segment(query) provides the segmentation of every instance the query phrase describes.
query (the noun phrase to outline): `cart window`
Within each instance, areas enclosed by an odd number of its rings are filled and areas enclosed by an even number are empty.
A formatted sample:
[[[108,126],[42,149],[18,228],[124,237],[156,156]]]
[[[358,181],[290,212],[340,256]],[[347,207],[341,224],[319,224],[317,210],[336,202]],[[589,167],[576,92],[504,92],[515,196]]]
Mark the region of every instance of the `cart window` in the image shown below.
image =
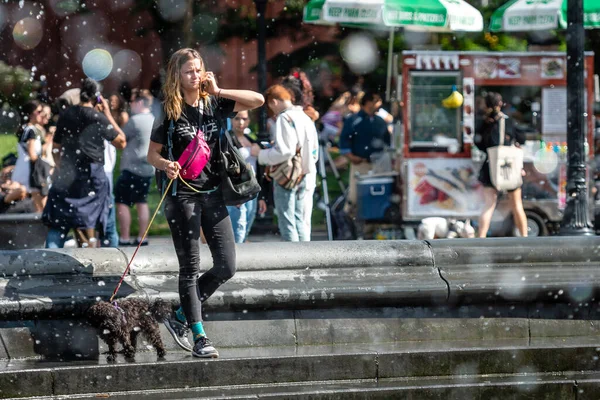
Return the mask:
[[[511,118],[514,129],[528,140],[539,140],[542,138],[543,112],[542,89],[538,86],[478,86],[475,91],[476,127],[485,110],[485,97],[488,92],[498,92],[502,96],[504,103],[503,112]],[[557,108],[552,106],[552,104],[545,104],[550,107],[547,113],[546,119],[550,120],[553,118],[564,119],[563,123],[566,123],[566,104]],[[548,141],[561,141],[566,140],[566,135],[563,131],[554,133],[547,129],[544,139]],[[566,90],[563,88],[553,89],[556,90]],[[556,96],[559,101],[560,97]]]
[[[411,72],[410,81],[410,138],[410,147],[412,151],[445,151],[449,148],[459,149],[462,144],[461,124],[462,106],[454,109],[442,107],[442,101],[452,93],[452,86],[456,86],[458,91],[461,92],[461,72]]]

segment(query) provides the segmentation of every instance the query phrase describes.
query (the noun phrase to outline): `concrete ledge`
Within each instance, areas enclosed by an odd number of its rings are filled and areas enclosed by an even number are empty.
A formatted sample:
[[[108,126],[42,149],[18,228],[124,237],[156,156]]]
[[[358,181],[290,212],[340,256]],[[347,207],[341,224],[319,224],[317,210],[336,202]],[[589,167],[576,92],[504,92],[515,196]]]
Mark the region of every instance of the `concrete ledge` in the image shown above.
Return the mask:
[[[459,239],[431,241],[431,247],[436,266],[440,271],[440,275],[449,283],[449,303],[469,303],[510,301],[529,302],[533,301],[554,302],[586,302],[598,297],[600,290],[600,237],[545,237],[543,238],[495,238],[480,240]]]
[[[28,278],[32,276],[57,275],[86,275],[98,277],[107,276],[117,276],[123,273],[128,262],[128,258],[118,249],[111,248],[95,249],[85,249],[75,248],[73,249],[47,249],[0,251],[0,276],[16,278]]]
[[[463,304],[529,303],[556,304],[562,303],[587,304],[600,295],[600,238],[594,237],[513,238],[476,240],[398,241],[321,242],[305,243],[251,243],[238,246],[238,273],[205,303],[213,311],[232,311],[275,309],[289,310],[349,307],[394,307],[408,305],[457,307]],[[131,248],[125,252],[115,249],[66,249],[61,250],[0,251],[0,313],[5,319],[42,318],[78,315],[99,298],[108,298],[127,265]],[[134,262],[135,266],[122,287],[119,296],[160,297],[178,303],[177,285],[178,269],[174,251],[150,246],[140,251]],[[203,267],[208,268],[211,262],[207,246],[202,246]],[[557,318],[554,310],[545,309],[546,317]]]
[[[14,249],[43,248],[47,234],[47,227],[41,222],[41,213],[33,213],[29,214],[0,214],[0,249],[12,250]]]
[[[433,262],[431,252],[425,242],[413,241],[334,241],[332,242],[310,242],[300,243],[282,242],[248,243],[237,245],[237,270],[242,271],[254,271],[277,270],[355,268],[388,267],[400,266],[407,267],[432,266]],[[138,275],[162,273],[178,273],[179,269],[177,260],[173,249],[165,249],[164,247],[148,246],[139,251],[132,265],[132,274]],[[204,245],[201,248],[201,257],[200,266],[202,270],[211,269],[213,262],[208,246]],[[123,248],[123,252],[130,258],[135,250],[134,248]]]

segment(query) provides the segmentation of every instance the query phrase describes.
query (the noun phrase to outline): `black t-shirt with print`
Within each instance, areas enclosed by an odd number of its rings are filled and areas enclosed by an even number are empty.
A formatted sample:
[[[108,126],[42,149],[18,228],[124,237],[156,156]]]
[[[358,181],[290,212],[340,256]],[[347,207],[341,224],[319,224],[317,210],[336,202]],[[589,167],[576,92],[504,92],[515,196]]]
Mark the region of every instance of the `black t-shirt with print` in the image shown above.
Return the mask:
[[[177,161],[185,149],[195,136],[199,126],[211,151],[211,157],[199,177],[192,181],[185,181],[196,190],[207,191],[216,188],[220,183],[220,179],[216,164],[218,148],[217,141],[226,118],[232,118],[237,114],[233,111],[236,101],[218,97],[210,96],[208,106],[194,107],[185,103],[180,118],[174,122],[173,141],[173,160]],[[151,136],[151,141],[162,144],[163,148],[161,154],[164,158],[169,159],[167,145],[168,131],[170,122],[167,118],[163,120],[156,120]],[[194,193],[185,185],[180,183],[177,187],[178,192]]]

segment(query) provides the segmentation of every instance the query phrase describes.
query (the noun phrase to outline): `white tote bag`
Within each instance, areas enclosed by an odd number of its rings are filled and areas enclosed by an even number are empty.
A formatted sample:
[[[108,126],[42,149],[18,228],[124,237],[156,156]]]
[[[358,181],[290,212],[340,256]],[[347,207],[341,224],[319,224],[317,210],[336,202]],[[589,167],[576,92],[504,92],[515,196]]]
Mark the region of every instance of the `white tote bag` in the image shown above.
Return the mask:
[[[519,188],[522,184],[522,172],[524,155],[522,149],[513,145],[507,146],[503,145],[505,136],[505,119],[503,116],[498,123],[500,124],[499,131],[500,137],[499,146],[492,147],[487,149],[491,180],[494,187],[499,191],[513,190]]]

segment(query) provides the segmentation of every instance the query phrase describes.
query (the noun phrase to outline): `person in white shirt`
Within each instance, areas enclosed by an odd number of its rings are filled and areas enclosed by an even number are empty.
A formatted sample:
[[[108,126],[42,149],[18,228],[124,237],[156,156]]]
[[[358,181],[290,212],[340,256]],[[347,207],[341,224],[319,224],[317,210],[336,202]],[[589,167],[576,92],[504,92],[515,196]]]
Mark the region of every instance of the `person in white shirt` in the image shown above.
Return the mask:
[[[316,160],[318,156],[318,150],[317,135],[314,123],[304,112],[301,107],[293,107],[291,93],[281,85],[274,85],[267,90],[265,97],[268,108],[276,117],[276,123],[272,126],[271,137],[274,145],[270,148],[261,150],[259,145],[255,144],[252,147],[252,154],[258,157],[259,164],[274,166],[291,159],[299,147],[302,160],[302,174],[306,177],[291,189],[286,189],[274,181],[274,200],[278,218],[278,224],[281,236],[284,241],[309,241],[310,237],[305,226],[305,198],[307,194],[307,184],[314,185],[311,181],[307,182],[306,176],[316,175]]]
[[[310,169],[304,175],[305,188],[304,220],[305,230],[309,242],[311,237],[312,225],[311,221],[314,201],[314,194],[316,189],[317,177],[317,172],[316,165],[319,155],[318,133],[313,121],[311,126],[306,120],[305,128],[306,136],[305,144],[308,148],[309,159],[315,167]],[[302,106],[294,106],[293,109],[297,111],[301,111],[311,118],[304,110]]]

